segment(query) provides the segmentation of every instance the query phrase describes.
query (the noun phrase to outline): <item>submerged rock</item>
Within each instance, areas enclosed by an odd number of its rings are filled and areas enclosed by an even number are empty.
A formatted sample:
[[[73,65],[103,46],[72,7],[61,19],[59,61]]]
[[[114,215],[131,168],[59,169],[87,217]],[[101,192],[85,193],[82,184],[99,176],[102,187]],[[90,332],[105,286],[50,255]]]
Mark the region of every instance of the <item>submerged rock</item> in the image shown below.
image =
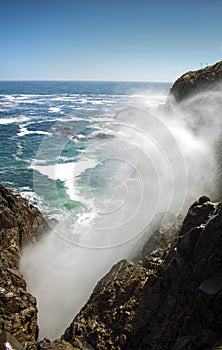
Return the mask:
[[[176,102],[180,102],[185,99],[195,94],[208,90],[212,88],[217,88],[221,85],[222,81],[222,61],[221,61],[213,65],[196,71],[191,71],[184,74],[179,78],[176,81],[173,85],[170,91],[170,99],[172,96],[175,98]]]

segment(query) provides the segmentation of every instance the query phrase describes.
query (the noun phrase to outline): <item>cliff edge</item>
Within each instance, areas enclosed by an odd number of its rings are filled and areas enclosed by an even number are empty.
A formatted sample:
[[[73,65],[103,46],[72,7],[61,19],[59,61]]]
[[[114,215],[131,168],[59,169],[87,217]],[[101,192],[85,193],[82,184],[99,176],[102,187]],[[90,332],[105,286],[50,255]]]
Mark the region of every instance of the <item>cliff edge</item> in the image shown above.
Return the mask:
[[[200,92],[203,92],[209,89],[216,88],[222,83],[222,60],[220,62],[202,69],[195,71],[191,71],[184,74],[179,78],[176,81],[173,85],[170,91],[169,98],[175,98],[176,102],[180,102],[185,99]]]

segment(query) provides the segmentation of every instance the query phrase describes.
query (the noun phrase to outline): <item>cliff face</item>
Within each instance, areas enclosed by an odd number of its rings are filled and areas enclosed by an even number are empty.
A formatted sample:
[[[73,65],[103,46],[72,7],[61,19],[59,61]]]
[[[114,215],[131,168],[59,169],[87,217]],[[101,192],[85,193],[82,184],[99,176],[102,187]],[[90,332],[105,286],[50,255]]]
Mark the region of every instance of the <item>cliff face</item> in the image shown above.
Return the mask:
[[[74,320],[63,336],[64,340],[74,345],[77,339],[88,341],[95,349],[104,350],[108,349],[117,350],[123,349],[178,350],[194,350],[213,349],[214,346],[222,344],[222,262],[221,254],[222,240],[222,203],[211,203],[207,197],[203,197],[192,205],[177,236],[176,242],[164,252],[156,250],[147,257],[145,266],[137,264],[124,260],[115,265],[111,270],[97,285],[88,302]]]
[[[26,284],[18,270],[18,263],[22,246],[37,239],[48,226],[38,210],[32,206],[25,200],[0,186],[0,234],[1,240],[0,259],[0,332],[9,331],[27,350],[69,350],[73,349],[122,350],[144,349],[157,350],[187,350],[220,349],[222,342],[222,261],[221,253],[222,241],[222,203],[213,203],[206,197],[202,197],[190,207],[188,213],[179,230],[173,243],[164,250],[164,246],[151,252],[147,249],[143,250],[144,255],[140,261],[136,263],[126,260],[121,261],[115,265],[107,275],[99,281],[87,303],[69,326],[62,338],[51,342],[47,338],[37,344],[38,327],[37,322],[37,310],[35,298],[26,291]]]
[[[173,85],[170,91],[170,97],[174,97],[177,103],[193,95],[207,90],[211,88],[217,88],[222,82],[222,60],[214,65],[210,66],[200,70],[187,72],[178,79],[176,81]]]
[[[4,331],[9,332],[26,347],[36,341],[38,333],[36,299],[26,291],[26,283],[18,269],[20,256],[20,252],[23,246],[38,239],[39,236],[48,228],[47,224],[38,209],[29,204],[27,200],[19,196],[14,195],[11,191],[6,189],[0,185],[0,276],[0,334]]]

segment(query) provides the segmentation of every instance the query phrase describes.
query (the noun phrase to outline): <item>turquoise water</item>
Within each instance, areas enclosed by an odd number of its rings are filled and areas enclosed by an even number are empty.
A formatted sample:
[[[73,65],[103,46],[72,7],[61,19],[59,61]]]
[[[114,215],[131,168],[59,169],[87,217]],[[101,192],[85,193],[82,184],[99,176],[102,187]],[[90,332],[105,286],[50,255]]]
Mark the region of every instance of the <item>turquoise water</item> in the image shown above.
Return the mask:
[[[0,149],[1,154],[0,183],[22,194],[48,214],[57,217],[67,211],[72,210],[77,214],[85,208],[84,197],[87,197],[89,174],[98,162],[97,154],[103,146],[101,142],[115,138],[115,129],[112,125],[116,115],[122,109],[133,107],[139,107],[148,109],[164,102],[171,84],[162,83],[98,82],[74,81],[55,82],[28,81],[24,82],[2,81],[0,85]],[[104,197],[101,188],[105,188],[110,171],[97,164],[97,169],[91,178],[90,188],[92,193]],[[106,163],[107,169],[115,168],[115,164]]]

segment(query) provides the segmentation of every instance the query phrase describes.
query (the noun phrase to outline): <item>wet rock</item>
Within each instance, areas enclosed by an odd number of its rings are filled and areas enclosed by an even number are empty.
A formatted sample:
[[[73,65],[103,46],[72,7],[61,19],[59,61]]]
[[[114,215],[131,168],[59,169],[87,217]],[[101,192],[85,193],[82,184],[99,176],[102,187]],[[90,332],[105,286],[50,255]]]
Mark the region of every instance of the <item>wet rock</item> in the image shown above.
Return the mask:
[[[73,344],[76,339],[84,340],[92,344],[95,349],[102,350],[108,349],[115,350],[125,349],[130,350],[136,349],[193,350],[212,349],[220,344],[222,329],[222,288],[221,281],[222,261],[221,257],[222,237],[222,203],[213,203],[206,197],[202,197],[192,205],[178,233],[176,243],[159,254],[157,249],[148,256],[146,268],[140,264],[124,260],[115,265],[103,279],[99,281],[88,302],[75,318],[64,334],[63,339]]]
[[[29,243],[34,242],[48,229],[48,225],[37,208],[29,204],[27,200],[15,194],[11,191],[6,189],[0,185],[0,334],[5,331],[9,332],[25,347],[37,341],[38,334],[37,317],[37,312],[36,299],[26,291],[26,283],[18,269],[19,265],[20,253],[23,246]]]

